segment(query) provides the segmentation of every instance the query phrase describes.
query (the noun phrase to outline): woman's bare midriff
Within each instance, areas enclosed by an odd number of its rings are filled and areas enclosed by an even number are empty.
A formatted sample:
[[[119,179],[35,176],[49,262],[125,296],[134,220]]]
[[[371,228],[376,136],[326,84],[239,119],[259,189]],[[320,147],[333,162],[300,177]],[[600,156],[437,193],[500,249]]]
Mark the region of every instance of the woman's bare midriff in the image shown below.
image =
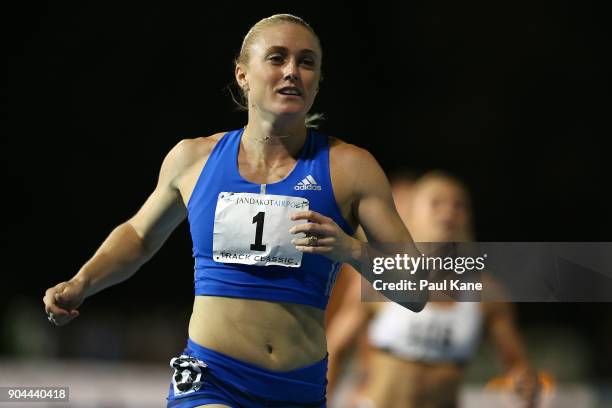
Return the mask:
[[[189,326],[189,336],[191,340],[203,346],[251,364],[277,371],[287,371],[302,367],[322,360],[326,354],[326,345],[324,325],[324,312],[311,306],[279,302],[212,296],[196,296]]]
[[[451,408],[456,407],[459,387],[463,373],[463,368],[459,365],[452,363],[441,363],[431,364],[402,360],[383,351],[372,350],[367,381],[360,394],[373,402],[375,407],[406,408]]]

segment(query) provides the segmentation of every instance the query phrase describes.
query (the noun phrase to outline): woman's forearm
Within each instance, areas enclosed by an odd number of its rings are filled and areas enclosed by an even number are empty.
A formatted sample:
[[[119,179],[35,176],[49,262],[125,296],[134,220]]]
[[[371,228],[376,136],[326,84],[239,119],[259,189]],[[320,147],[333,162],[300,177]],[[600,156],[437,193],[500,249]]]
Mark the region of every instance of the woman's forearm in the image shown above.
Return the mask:
[[[422,278],[421,276],[393,267],[387,270],[385,275],[376,274],[373,267],[375,258],[385,258],[389,257],[393,258],[397,253],[387,253],[375,248],[369,243],[360,241],[352,238],[353,242],[350,251],[351,257],[348,263],[375,287],[375,281],[384,279],[391,281],[400,277],[405,280],[410,280],[415,282]],[[418,289],[400,296],[394,296],[394,291],[379,291],[384,296],[406,308],[412,311],[417,312],[421,311],[425,306],[429,298],[429,291],[426,287],[425,289]],[[411,243],[407,243],[401,252],[409,254],[412,256],[418,256],[418,251],[415,245]]]
[[[129,278],[153,255],[151,250],[147,248],[146,244],[129,222],[125,222],[114,229],[102,244],[91,259],[87,261],[73,278],[73,280],[80,280],[84,283],[86,290],[85,297],[88,297],[106,288],[121,282]]]

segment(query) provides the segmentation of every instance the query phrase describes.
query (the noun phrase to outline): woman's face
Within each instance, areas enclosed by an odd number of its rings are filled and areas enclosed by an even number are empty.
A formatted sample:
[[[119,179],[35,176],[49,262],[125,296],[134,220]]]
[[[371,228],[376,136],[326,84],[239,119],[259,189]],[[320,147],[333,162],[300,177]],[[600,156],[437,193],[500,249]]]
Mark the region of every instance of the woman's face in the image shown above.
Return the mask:
[[[450,181],[442,179],[433,179],[418,187],[414,192],[411,219],[412,232],[415,240],[425,242],[441,242],[464,241],[469,235],[469,225],[470,221],[468,197],[463,188]]]
[[[305,116],[310,109],[317,93],[321,66],[321,51],[315,37],[304,27],[297,24],[287,23],[282,23],[263,28],[252,44],[250,50],[250,58],[246,67],[240,64],[236,69],[236,74],[238,82],[242,87],[247,89],[249,104],[249,109],[254,109],[264,114],[269,113],[275,115],[300,115]]]

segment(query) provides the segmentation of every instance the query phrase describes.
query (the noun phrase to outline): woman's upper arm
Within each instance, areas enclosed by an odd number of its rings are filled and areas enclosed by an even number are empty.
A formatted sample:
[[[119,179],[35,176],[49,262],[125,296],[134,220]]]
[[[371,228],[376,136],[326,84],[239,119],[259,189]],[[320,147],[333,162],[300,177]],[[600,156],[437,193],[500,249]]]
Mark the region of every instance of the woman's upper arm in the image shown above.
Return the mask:
[[[186,218],[187,211],[183,202],[177,183],[179,179],[194,163],[197,159],[197,140],[185,139],[174,146],[166,156],[161,166],[157,184],[155,189],[135,215],[128,221],[143,241],[148,250],[153,253],[157,251],[176,227]]]
[[[372,155],[364,149],[358,149],[354,154],[356,173],[354,183],[354,193],[353,212],[359,223],[363,228],[368,240],[372,243],[401,243],[412,242],[412,238],[397,212],[392,196],[388,180],[381,167]]]

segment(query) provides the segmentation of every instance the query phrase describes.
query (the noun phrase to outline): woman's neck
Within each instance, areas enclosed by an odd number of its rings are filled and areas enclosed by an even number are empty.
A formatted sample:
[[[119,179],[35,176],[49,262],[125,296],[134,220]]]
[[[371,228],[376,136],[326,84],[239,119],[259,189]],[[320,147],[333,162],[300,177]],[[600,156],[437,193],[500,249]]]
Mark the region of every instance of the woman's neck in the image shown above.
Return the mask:
[[[289,156],[296,157],[304,144],[307,134],[307,130],[303,122],[293,123],[277,123],[250,120],[245,128],[242,139],[242,144],[245,151],[252,157],[259,161],[268,163],[278,161]]]

